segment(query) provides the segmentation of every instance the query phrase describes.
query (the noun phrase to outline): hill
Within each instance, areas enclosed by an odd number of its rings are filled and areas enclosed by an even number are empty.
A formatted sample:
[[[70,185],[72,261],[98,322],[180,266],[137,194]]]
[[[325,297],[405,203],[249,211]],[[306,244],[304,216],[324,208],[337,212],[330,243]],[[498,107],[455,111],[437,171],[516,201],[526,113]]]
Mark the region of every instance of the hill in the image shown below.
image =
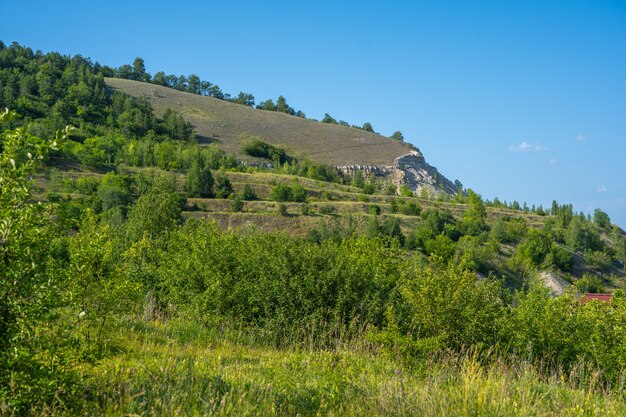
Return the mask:
[[[145,98],[161,116],[168,107],[178,112],[193,125],[195,132],[201,143],[218,143],[228,154],[234,154],[240,159],[250,159],[249,155],[242,152],[242,147],[246,142],[256,138],[285,149],[289,155],[299,158],[307,159],[315,163],[335,166],[350,165],[385,166],[393,165],[396,158],[409,153],[410,149],[403,143],[363,130],[332,124],[322,123],[282,113],[256,109],[218,99],[193,94],[153,84],[117,78],[106,78],[105,83],[112,89],[132,96]]]
[[[7,48],[0,42],[0,106],[17,110],[0,112],[0,415],[512,415],[552,415],[568,409],[571,415],[624,415],[624,399],[626,298],[623,291],[626,235],[599,209],[593,217],[574,212],[571,205],[554,203],[550,209],[483,199],[470,188],[454,194],[428,191],[450,187],[417,151],[394,159],[392,170],[404,184],[429,184],[419,192],[389,184],[384,165],[362,165],[337,168],[296,159],[274,166],[245,164],[222,150],[219,142],[198,144],[183,114],[202,113],[192,105],[158,113],[150,103],[106,86],[103,67],[83,58],[37,53],[14,44]],[[279,122],[295,118],[172,93],[172,97],[215,105],[231,116],[240,111]],[[579,292],[612,290],[611,303],[579,302]],[[314,134],[322,123],[308,122]]]
[[[180,113],[193,127],[195,133],[201,144],[217,144],[226,152],[241,160],[255,159],[243,152],[244,145],[254,140],[260,140],[285,150],[289,155],[315,163],[338,167],[353,176],[355,169],[382,176],[398,186],[405,185],[414,192],[424,187],[453,194],[457,192],[457,187],[426,162],[420,151],[402,142],[363,130],[336,124],[324,123],[282,113],[256,109],[222,100],[190,93],[154,84],[119,78],[105,78],[106,85],[112,90],[147,100],[158,115],[163,115],[168,108]]]

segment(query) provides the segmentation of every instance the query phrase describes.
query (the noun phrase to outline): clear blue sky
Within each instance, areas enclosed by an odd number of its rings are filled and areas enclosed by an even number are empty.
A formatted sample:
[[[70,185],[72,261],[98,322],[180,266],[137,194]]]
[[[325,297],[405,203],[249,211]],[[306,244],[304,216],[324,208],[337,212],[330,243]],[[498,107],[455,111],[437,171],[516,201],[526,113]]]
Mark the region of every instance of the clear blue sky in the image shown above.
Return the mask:
[[[196,74],[234,95],[241,91],[253,93],[257,102],[283,94],[290,105],[319,120],[325,112],[356,125],[368,121],[385,136],[399,130],[426,155],[426,159],[451,180],[458,179],[487,198],[549,206],[554,198],[561,203],[573,203],[575,210],[589,212],[597,207],[607,212],[615,223],[626,226],[626,1],[544,1],[528,2],[370,1],[262,2],[232,1],[174,2],[113,1],[97,2],[14,1],[3,4],[0,37],[5,43],[16,41],[31,48],[85,56],[112,67],[132,62],[137,55],[143,57],[150,73]]]

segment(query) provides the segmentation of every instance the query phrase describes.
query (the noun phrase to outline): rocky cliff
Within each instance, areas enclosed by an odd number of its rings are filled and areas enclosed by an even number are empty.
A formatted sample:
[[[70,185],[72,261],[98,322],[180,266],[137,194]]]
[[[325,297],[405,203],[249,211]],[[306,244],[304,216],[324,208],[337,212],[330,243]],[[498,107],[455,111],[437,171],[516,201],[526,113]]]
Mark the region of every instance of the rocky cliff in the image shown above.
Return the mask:
[[[457,193],[457,187],[454,183],[438,172],[436,168],[426,162],[422,153],[418,150],[415,150],[394,159],[394,165],[353,165],[339,166],[338,169],[348,175],[354,176],[357,171],[361,171],[366,178],[372,175],[385,178],[399,188],[404,185],[412,191],[418,193],[423,189],[436,192],[443,192],[449,194],[453,194]]]

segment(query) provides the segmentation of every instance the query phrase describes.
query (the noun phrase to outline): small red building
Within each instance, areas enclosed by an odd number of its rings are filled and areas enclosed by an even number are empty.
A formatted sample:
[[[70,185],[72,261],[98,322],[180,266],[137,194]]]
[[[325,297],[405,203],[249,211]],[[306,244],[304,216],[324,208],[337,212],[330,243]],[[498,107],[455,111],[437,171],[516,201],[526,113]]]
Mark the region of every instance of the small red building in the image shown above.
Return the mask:
[[[596,300],[604,302],[611,302],[612,294],[610,293],[586,293],[579,300],[581,304],[584,304],[591,300]]]

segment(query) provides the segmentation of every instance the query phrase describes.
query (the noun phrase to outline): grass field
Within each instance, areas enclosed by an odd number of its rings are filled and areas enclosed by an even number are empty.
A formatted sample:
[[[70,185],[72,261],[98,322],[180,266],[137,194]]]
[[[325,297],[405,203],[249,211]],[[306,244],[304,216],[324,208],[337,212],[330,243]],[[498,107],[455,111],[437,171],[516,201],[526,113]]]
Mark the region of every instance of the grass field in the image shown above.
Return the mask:
[[[110,345],[118,352],[95,364],[83,366],[80,371],[85,397],[89,399],[88,415],[135,416],[145,415],[292,416],[500,416],[622,416],[626,414],[626,404],[620,390],[609,390],[598,386],[593,377],[593,370],[577,369],[568,374],[557,371],[544,373],[524,359],[506,362],[496,359],[485,364],[479,363],[473,354],[448,354],[408,365],[372,349],[364,334],[350,340],[338,340],[334,349],[321,349],[315,346],[278,349],[264,344],[262,335],[229,327],[202,328],[179,321],[145,323],[135,320],[122,327]],[[56,415],[60,412],[54,407],[44,410],[33,410],[33,414]]]

